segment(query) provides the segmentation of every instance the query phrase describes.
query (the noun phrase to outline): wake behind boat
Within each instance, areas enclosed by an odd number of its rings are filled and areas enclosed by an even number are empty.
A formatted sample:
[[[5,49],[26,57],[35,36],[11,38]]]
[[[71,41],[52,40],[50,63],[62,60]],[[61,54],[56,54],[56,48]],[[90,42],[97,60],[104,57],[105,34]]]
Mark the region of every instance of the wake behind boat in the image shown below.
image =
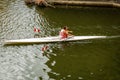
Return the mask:
[[[4,44],[6,45],[9,44],[28,44],[41,43],[52,43],[55,42],[53,43],[58,42],[64,42],[77,41],[82,40],[95,39],[100,39],[108,37],[106,36],[75,36],[69,37],[65,39],[60,39],[60,37],[58,36],[55,36],[51,37],[47,37],[35,38],[23,39],[9,40],[5,40]]]

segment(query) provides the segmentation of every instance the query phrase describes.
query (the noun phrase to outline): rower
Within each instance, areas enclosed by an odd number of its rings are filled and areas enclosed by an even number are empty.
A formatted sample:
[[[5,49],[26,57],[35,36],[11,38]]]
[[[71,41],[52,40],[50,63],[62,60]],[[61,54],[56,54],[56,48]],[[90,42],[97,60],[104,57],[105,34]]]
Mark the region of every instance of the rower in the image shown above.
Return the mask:
[[[69,31],[67,26],[64,26],[63,29],[62,28],[59,34],[59,35],[61,39],[65,39],[69,37],[70,36],[74,36],[71,34],[69,34],[73,32],[71,31]]]

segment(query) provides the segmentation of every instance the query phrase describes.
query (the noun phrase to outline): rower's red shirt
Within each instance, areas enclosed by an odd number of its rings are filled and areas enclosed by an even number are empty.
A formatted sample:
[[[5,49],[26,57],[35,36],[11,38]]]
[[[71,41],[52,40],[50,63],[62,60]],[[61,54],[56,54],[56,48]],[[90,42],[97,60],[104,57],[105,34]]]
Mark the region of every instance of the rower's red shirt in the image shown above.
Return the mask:
[[[67,38],[68,36],[68,35],[64,29],[62,29],[59,34],[61,39]]]

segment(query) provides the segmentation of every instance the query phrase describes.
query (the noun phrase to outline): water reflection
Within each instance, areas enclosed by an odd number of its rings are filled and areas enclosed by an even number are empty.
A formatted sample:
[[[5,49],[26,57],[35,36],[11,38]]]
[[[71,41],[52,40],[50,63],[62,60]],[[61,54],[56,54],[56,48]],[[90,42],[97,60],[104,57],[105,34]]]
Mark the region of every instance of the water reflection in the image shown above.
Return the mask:
[[[43,46],[44,45],[31,45],[25,46],[27,45],[16,46],[18,45],[10,46],[6,46],[0,45],[0,79],[3,80],[34,80],[38,79],[39,80],[40,78],[43,80],[47,80],[51,77],[48,76],[48,72],[52,71],[51,70],[46,64],[47,63],[49,59],[47,56],[43,56],[43,51],[41,50]],[[1,4],[2,2],[2,6],[0,9],[0,38],[1,42],[0,42],[2,45],[2,41],[6,39],[14,39],[29,38],[34,37],[34,26],[35,26],[41,29],[41,31],[40,35],[47,35],[50,33],[46,34],[45,31],[45,30],[47,23],[45,22],[45,18],[40,15],[41,14],[36,13],[36,12],[35,6],[32,6],[31,8],[25,5],[24,0],[10,0],[9,2],[4,0],[5,1],[0,1]],[[7,6],[6,4],[7,2]]]
[[[2,79],[9,80],[7,79],[11,80],[15,79],[13,80],[28,80],[32,79],[37,76],[37,77],[41,77],[44,80],[48,80],[49,78],[48,74],[47,74],[51,69],[46,65],[44,64],[49,60],[46,56],[42,56],[41,52],[42,54],[42,52],[39,47],[41,46],[29,46],[25,47],[27,46],[23,47],[23,46],[18,47],[16,46],[12,47],[8,46],[10,47],[5,47],[1,49],[0,50],[2,53],[1,52],[1,57],[0,61],[1,65],[0,69],[1,73],[2,73],[0,78]]]

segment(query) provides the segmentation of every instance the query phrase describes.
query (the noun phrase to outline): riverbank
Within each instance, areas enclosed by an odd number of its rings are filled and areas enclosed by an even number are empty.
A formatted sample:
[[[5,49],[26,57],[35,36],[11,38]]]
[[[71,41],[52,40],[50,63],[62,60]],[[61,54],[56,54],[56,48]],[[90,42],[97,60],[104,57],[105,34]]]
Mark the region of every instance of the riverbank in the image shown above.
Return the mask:
[[[47,3],[50,4],[54,5],[55,6],[69,6],[67,7],[72,6],[80,6],[93,7],[113,7],[120,8],[120,4],[114,1],[85,1],[71,0],[48,0]],[[26,0],[27,3],[39,5],[39,6],[41,5],[35,3],[38,3],[35,1],[41,1],[39,0]]]
[[[54,1],[56,0],[51,0],[50,3],[51,3],[57,6],[57,5],[61,5],[74,6],[89,6],[93,7],[91,6],[100,7],[116,7],[120,8],[120,4],[118,3],[112,2],[108,2],[94,1],[64,1],[58,0]]]

